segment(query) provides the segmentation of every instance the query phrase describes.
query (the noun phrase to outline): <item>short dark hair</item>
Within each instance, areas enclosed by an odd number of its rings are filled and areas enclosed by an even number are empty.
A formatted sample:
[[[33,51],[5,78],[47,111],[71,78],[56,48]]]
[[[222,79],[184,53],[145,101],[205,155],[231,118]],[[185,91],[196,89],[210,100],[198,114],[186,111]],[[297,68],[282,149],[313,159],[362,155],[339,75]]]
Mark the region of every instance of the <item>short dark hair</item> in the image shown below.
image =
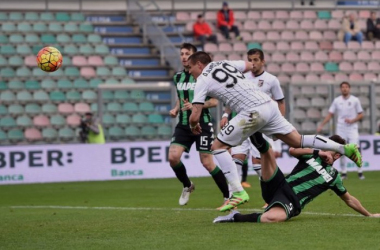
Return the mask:
[[[345,81],[343,81],[340,85],[340,89],[343,85],[347,85],[350,89],[351,86],[349,82]]]
[[[262,50],[261,49],[253,48],[255,49],[251,49],[247,52],[247,56],[253,55],[258,53],[261,60],[264,60],[264,54]]]
[[[346,140],[341,137],[342,136],[337,135],[333,135],[329,137],[329,139],[339,144],[344,145],[346,144]]]
[[[204,15],[200,14],[196,17],[198,18],[202,18],[203,16]]]
[[[199,61],[203,64],[206,65],[210,63],[212,61],[211,58],[208,53],[201,51],[200,51],[191,55],[188,59],[188,61],[194,64],[198,61]]]
[[[93,113],[91,112],[86,112],[85,115],[88,116],[93,116]]]
[[[190,50],[188,51],[192,50],[194,54],[196,51],[197,53],[197,49],[193,44],[189,43],[183,43],[180,48],[180,50],[185,49]]]

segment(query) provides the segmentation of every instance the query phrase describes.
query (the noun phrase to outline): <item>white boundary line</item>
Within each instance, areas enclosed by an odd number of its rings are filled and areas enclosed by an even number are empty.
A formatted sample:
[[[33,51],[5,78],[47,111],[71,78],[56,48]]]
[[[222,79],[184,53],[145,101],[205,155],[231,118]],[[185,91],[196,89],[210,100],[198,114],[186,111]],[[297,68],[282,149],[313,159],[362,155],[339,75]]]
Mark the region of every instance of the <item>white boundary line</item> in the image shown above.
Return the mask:
[[[49,205],[45,206],[11,206],[8,208],[17,209],[70,209],[75,210],[73,209],[84,210],[116,210],[137,211],[142,210],[147,211],[151,210],[158,211],[166,211],[164,210],[173,211],[213,211],[217,212],[217,209],[205,208],[170,208],[148,207],[100,207],[78,206],[58,206]],[[321,216],[328,216],[351,217],[363,217],[362,215],[356,214],[340,214],[326,213],[306,212],[302,212],[301,214]],[[264,210],[262,209],[257,209],[239,209],[240,211],[253,212],[259,212]]]

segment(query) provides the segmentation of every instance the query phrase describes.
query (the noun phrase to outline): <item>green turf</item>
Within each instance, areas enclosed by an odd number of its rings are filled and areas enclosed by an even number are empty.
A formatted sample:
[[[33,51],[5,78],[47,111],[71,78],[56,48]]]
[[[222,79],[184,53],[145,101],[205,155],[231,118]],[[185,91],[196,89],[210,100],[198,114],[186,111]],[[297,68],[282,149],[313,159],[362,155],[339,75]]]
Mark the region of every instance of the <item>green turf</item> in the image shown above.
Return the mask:
[[[196,188],[188,205],[184,207],[177,206],[181,187],[176,179],[67,183],[0,186],[0,249],[167,249],[219,249],[282,249],[380,249],[379,236],[380,218],[370,218],[346,215],[356,213],[345,205],[333,192],[327,192],[307,206],[303,214],[284,223],[272,224],[212,224],[213,218],[222,214],[214,209],[222,204],[222,199],[211,178],[193,178]],[[358,180],[355,173],[350,173],[345,185],[351,194],[357,197],[370,212],[380,212],[379,199],[380,172],[369,172],[364,181]],[[260,208],[263,204],[259,191],[259,184],[256,177],[250,176],[249,179],[253,187],[247,190],[251,197],[251,201],[241,207],[242,212]],[[67,208],[37,208],[35,206],[62,206]],[[34,206],[35,208],[16,208],[13,206]],[[320,216],[315,213],[325,213]]]

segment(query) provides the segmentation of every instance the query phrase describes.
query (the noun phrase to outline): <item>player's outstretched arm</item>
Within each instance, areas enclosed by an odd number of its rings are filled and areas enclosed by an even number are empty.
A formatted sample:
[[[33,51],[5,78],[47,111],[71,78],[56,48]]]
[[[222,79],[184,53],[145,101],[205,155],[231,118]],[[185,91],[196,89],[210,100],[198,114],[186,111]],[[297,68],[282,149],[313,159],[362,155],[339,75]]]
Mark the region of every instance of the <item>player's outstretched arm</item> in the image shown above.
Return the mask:
[[[330,120],[333,116],[333,113],[328,113],[328,114],[319,126],[318,125],[317,131],[319,134],[320,130],[321,132],[323,128],[326,123],[330,121]]]
[[[374,217],[380,217],[380,214],[372,214],[365,209],[360,202],[360,201],[353,196],[347,192],[341,196],[340,197],[346,204],[354,210],[361,214],[365,216]]]

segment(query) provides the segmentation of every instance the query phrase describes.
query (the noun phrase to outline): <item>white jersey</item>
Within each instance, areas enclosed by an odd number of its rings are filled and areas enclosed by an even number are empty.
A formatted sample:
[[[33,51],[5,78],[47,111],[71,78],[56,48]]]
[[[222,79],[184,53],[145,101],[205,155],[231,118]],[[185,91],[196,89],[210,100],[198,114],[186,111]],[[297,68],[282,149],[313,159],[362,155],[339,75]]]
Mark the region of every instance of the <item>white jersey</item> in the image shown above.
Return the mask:
[[[243,72],[246,67],[245,61],[220,61],[218,62],[212,62],[205,67],[197,80],[194,92],[193,104],[199,103],[203,104],[207,96],[210,96],[218,99],[223,103],[230,107],[234,111],[238,113],[242,111],[253,111],[255,107],[259,106],[272,100],[268,95],[255,88],[251,82],[245,78]]]
[[[263,92],[267,94],[272,98],[277,101],[284,99],[284,95],[280,85],[280,83],[277,77],[265,71],[261,74],[255,77],[251,71],[244,73],[245,78],[251,82],[259,89]]]
[[[363,112],[363,110],[360,101],[357,97],[351,95],[346,99],[344,99],[343,96],[339,96],[335,98],[329,109],[329,112],[337,116],[337,130],[348,130],[346,129],[354,130],[358,130],[358,126],[357,122],[353,123],[354,124],[349,124],[345,122],[345,119],[354,119],[358,114]]]

